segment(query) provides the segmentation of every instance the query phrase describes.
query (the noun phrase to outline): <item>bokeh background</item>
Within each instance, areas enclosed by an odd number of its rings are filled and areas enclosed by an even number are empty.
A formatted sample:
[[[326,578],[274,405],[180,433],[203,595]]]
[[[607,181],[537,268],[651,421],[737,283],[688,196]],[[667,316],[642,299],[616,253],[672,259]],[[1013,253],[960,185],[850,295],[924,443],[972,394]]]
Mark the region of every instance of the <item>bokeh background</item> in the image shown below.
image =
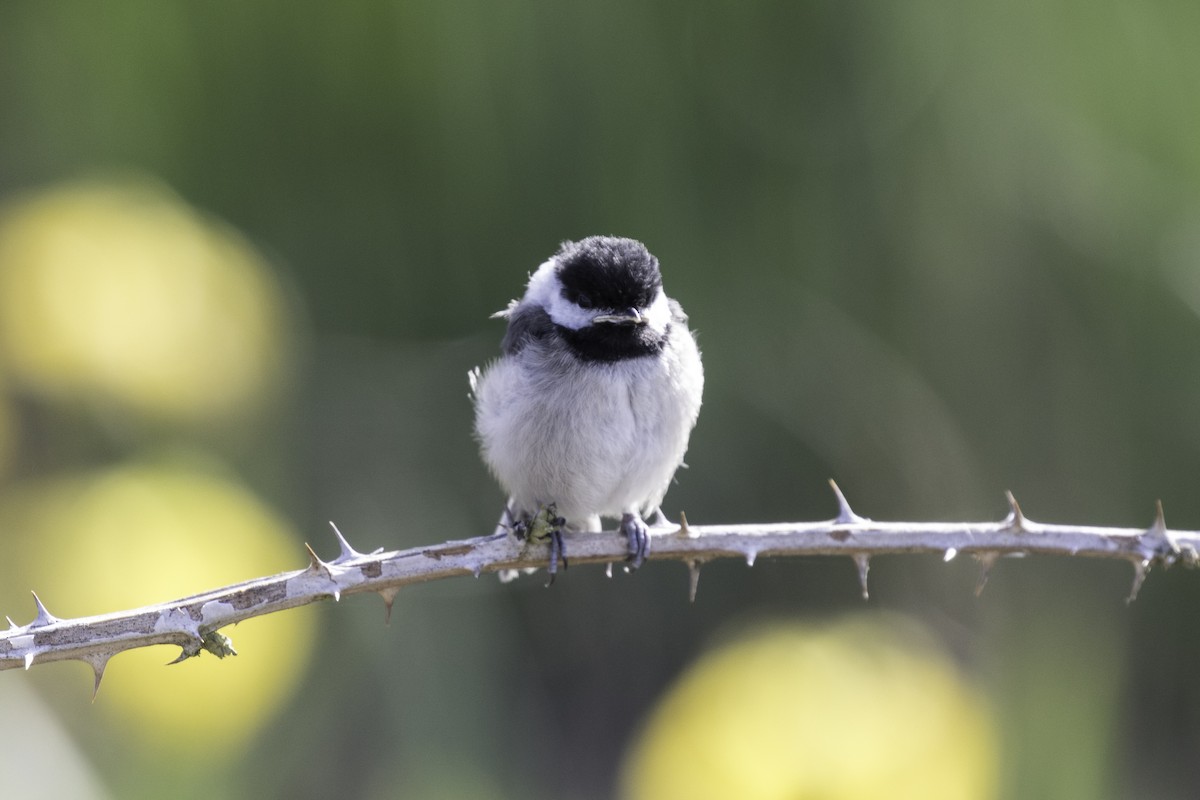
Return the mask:
[[[708,375],[702,419],[666,510],[699,522],[810,520],[834,514],[825,479],[835,477],[861,513],[878,519],[1000,519],[1009,488],[1034,520],[1147,525],[1159,497],[1172,527],[1200,528],[1200,54],[1196,3],[685,3],[426,0],[325,4],[6,2],[0,9],[0,610],[21,624],[32,618],[31,588],[61,617],[101,613],[303,566],[302,541],[333,554],[332,518],[360,549],[405,547],[490,532],[503,498],[475,454],[465,373],[496,354],[502,324],[488,319],[562,239],[609,232],[644,239],[699,332]],[[871,601],[862,602],[849,558],[717,563],[706,567],[694,606],[680,564],[652,563],[634,577],[581,567],[546,590],[538,577],[503,586],[488,576],[405,589],[387,626],[378,599],[357,597],[249,622],[229,632],[242,655],[163,667],[176,653],[162,648],[115,658],[94,705],[88,667],[74,663],[0,674],[0,756],[7,792],[24,797],[674,798],[1193,798],[1200,792],[1200,575],[1156,571],[1131,607],[1127,564],[1044,559],[1000,562],[977,600],[973,562],[900,557],[873,561]]]

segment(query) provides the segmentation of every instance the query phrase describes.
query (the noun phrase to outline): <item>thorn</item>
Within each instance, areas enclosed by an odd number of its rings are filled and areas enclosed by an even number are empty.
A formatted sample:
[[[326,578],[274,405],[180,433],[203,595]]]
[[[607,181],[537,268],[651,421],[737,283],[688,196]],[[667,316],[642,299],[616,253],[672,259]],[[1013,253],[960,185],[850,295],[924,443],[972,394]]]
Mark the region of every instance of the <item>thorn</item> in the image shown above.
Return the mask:
[[[42,627],[61,621],[49,612],[36,593],[31,591],[37,608],[37,614],[35,618],[28,626],[30,629]]]
[[[693,535],[690,530],[685,513],[681,509],[680,514],[680,526],[676,534],[677,535],[689,538]]]
[[[385,624],[390,626],[390,618],[392,613],[393,603],[399,591],[399,587],[392,587],[378,590],[378,593],[384,601],[386,610],[385,617]]]
[[[755,563],[757,555],[757,551],[752,549],[745,552],[745,556],[746,562],[748,567],[753,567]]]
[[[607,578],[611,579],[613,575],[613,562],[607,562],[605,568],[605,574]]]
[[[955,548],[952,547],[945,550],[943,557],[944,562],[951,562],[957,555],[959,551]]]
[[[168,666],[180,663],[190,658],[198,656],[204,644],[204,640],[196,631],[192,631],[190,639],[186,644],[180,645],[181,649],[180,655],[173,660],[167,663]]]
[[[36,654],[36,653],[32,648],[29,652],[27,652],[24,658],[24,668],[27,672],[33,664]]]
[[[1148,546],[1149,558],[1159,560],[1168,566],[1174,563],[1180,553],[1180,547],[1166,527],[1162,501],[1157,499],[1155,520],[1142,536],[1142,543]]]
[[[10,626],[10,630],[15,630],[22,626],[16,624],[10,617],[6,616],[5,618]]]
[[[869,570],[869,556],[863,553],[853,554],[852,558],[856,566],[862,594],[862,600],[869,600],[868,576]]]
[[[1130,593],[1126,599],[1126,604],[1129,605],[1135,600],[1145,580],[1150,568],[1150,561],[1147,559],[1132,560],[1131,562],[1134,572],[1131,589]]]
[[[92,669],[94,673],[94,685],[91,700],[94,704],[104,673],[105,669],[110,657],[109,655],[97,655],[81,658],[80,660],[89,665]]]
[[[851,524],[864,522],[868,521],[853,511],[840,488],[833,479],[829,479],[829,484],[835,495],[839,508],[838,515],[833,522],[840,524]]]
[[[317,555],[309,544],[305,541],[304,545],[309,557],[309,563],[308,570],[318,573],[329,574],[326,565]]]
[[[354,549],[347,541],[334,522],[330,521],[329,523],[339,543],[340,554],[334,561],[335,564],[363,557],[363,555]]]
[[[693,559],[687,561],[689,576],[689,603],[695,603],[700,575],[701,561]]]
[[[993,566],[999,557],[999,553],[994,551],[984,551],[973,555],[980,564],[981,568],[980,574],[975,589],[975,593],[976,597],[981,596],[983,590],[987,583],[990,572]]]
[[[1017,532],[1023,532],[1027,531],[1027,520],[1022,511],[1014,495],[1011,491],[1006,491],[1005,495],[1010,508],[1009,512],[1005,519],[1006,523]]]

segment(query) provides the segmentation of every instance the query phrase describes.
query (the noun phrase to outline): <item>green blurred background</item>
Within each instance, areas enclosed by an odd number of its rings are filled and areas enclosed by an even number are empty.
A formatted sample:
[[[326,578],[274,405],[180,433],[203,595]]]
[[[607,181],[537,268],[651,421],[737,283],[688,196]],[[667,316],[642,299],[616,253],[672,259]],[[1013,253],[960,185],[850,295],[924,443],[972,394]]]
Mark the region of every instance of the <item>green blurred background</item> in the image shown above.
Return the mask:
[[[1172,527],[1200,528],[1200,117],[1196,3],[665,3],[611,2],[84,3],[7,1],[0,9],[0,609],[20,623],[32,618],[31,587],[59,617],[101,613],[304,565],[302,541],[333,554],[331,518],[359,549],[398,548],[490,532],[503,498],[475,453],[465,373],[496,355],[502,324],[490,320],[561,240],[606,232],[644,239],[699,332],[708,377],[702,418],[666,510],[695,522],[810,520],[833,515],[826,479],[835,477],[860,513],[879,519],[1000,519],[1009,488],[1034,520],[1147,525],[1159,497]],[[872,600],[863,604],[849,558],[710,564],[692,607],[682,566],[653,562],[634,577],[581,567],[546,591],[538,577],[503,586],[488,576],[405,589],[386,628],[378,600],[358,597],[245,624],[230,632],[242,655],[162,668],[169,650],[116,658],[93,706],[86,666],[54,665],[0,676],[0,754],[10,790],[34,797],[668,798],[696,779],[718,797],[1195,798],[1200,788],[1200,639],[1194,634],[1200,579],[1181,570],[1154,574],[1131,607],[1127,564],[1041,559],[1000,562],[977,600],[973,562],[895,557],[872,562]],[[903,780],[884,762],[901,744],[913,750]],[[933,788],[949,764],[965,765],[961,782]]]

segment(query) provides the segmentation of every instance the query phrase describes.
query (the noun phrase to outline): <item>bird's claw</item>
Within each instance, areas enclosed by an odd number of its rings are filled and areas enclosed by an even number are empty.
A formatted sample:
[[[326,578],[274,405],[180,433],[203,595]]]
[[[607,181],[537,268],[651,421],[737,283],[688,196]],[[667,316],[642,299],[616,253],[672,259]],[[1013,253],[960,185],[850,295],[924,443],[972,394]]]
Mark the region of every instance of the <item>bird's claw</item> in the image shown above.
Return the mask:
[[[530,537],[531,522],[527,516],[517,520],[509,526],[512,533],[515,537],[522,541],[528,541]]]
[[[622,515],[620,530],[626,537],[628,541],[628,552],[627,560],[631,571],[638,569],[644,562],[648,554],[649,546],[649,532],[645,523],[637,513],[626,513]]]
[[[567,523],[565,519],[558,515],[554,503],[541,507],[535,515],[522,514],[512,525],[511,530],[520,539],[527,542],[533,540],[548,541],[550,550],[548,567],[549,579],[547,587],[554,583],[560,562],[564,570],[569,567],[562,533]]]
[[[545,586],[549,588],[555,581],[559,561],[561,561],[563,569],[567,569],[569,565],[565,554],[561,526],[554,526],[547,535],[549,539],[550,553],[548,570],[549,578]]]

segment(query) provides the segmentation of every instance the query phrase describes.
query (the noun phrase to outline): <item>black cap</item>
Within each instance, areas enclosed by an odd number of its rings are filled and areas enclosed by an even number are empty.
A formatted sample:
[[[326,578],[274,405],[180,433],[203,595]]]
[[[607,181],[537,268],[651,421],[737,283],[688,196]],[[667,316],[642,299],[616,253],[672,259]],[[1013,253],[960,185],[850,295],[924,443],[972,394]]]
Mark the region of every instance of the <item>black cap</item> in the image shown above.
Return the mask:
[[[594,236],[575,242],[564,242],[555,257],[565,298],[585,308],[608,309],[646,309],[655,298],[662,284],[658,261],[641,242],[633,239],[607,236]]]

